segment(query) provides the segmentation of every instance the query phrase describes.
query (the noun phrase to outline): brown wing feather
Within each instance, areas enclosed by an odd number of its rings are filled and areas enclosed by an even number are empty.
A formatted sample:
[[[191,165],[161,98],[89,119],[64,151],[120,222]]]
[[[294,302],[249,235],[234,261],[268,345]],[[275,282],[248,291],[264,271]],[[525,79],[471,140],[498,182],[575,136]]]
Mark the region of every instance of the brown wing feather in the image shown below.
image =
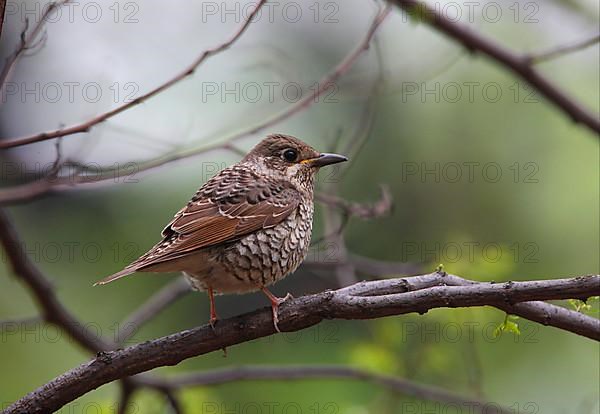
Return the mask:
[[[300,196],[297,190],[287,183],[260,177],[245,167],[235,166],[224,170],[200,188],[188,205],[180,210],[162,232],[163,240],[127,268],[138,270],[166,261],[172,260],[199,249],[235,241],[242,236],[260,229],[274,226],[281,222],[298,207]]]

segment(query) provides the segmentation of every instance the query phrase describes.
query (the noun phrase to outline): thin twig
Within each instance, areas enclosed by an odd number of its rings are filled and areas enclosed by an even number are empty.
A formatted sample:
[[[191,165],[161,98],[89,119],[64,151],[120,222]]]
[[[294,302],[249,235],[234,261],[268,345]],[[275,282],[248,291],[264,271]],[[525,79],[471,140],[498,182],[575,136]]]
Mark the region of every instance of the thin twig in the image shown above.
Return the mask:
[[[207,59],[212,56],[229,49],[242,35],[250,25],[252,21],[267,0],[259,0],[242,24],[228,40],[215,47],[206,50],[187,68],[169,80],[148,92],[138,97],[133,100],[80,124],[75,125],[68,127],[10,140],[0,141],[0,149],[11,148],[32,143],[79,133],[88,132],[92,127],[109,119],[157,95],[181,81],[192,75],[199,66]]]
[[[560,46],[543,52],[529,54],[527,58],[531,64],[535,64],[547,61],[564,56],[571,53],[581,50],[600,42],[600,34],[597,34],[592,37],[588,39],[586,39],[567,45]]]
[[[144,324],[154,317],[167,307],[183,296],[191,291],[189,283],[182,277],[180,277],[167,285],[152,296],[143,304],[139,307],[121,323],[117,336],[117,344],[122,345],[136,333],[140,328]]]
[[[335,213],[329,209],[325,211],[324,235],[312,241],[311,246],[317,245],[324,241],[329,241],[336,244],[340,244],[335,239],[341,236],[351,217],[357,217],[363,219],[370,219],[383,217],[389,213],[393,207],[393,202],[391,193],[388,187],[380,185],[380,198],[375,202],[370,204],[364,203],[351,202],[334,195],[335,191],[330,185],[325,191],[315,193],[315,200],[320,203],[328,207],[339,209],[342,216],[340,220],[329,215]],[[331,223],[339,221],[341,222],[338,224]],[[343,258],[337,257],[338,261]]]
[[[32,43],[36,38],[46,23],[49,15],[54,11],[70,1],[71,0],[62,0],[55,3],[51,3],[47,6],[45,11],[36,24],[28,34],[29,21],[26,17],[25,23],[25,27],[22,32],[20,37],[20,41],[14,52],[7,58],[0,74],[0,92],[3,89],[15,66],[27,50],[34,47]],[[2,15],[4,14],[4,10],[2,10]],[[0,141],[0,148],[2,148],[1,143]]]
[[[472,407],[471,413],[486,412],[486,407],[494,406],[496,413],[513,413],[510,409],[491,402],[467,397],[444,389],[412,381],[396,376],[379,374],[361,369],[340,365],[300,365],[278,366],[254,366],[250,365],[233,367],[197,373],[185,374],[165,380],[155,384],[147,384],[158,388],[165,387],[172,389],[177,389],[200,386],[212,386],[241,381],[284,381],[319,379],[343,379],[363,381],[367,381],[384,387],[395,393],[402,395],[425,400],[457,404],[461,406]]]
[[[420,19],[420,21],[451,37],[470,51],[482,53],[513,72],[527,82],[567,115],[575,122],[585,125],[596,133],[600,133],[600,119],[598,115],[590,111],[564,92],[559,87],[544,76],[531,65],[527,56],[516,54],[493,40],[478,33],[466,25],[459,23],[448,18],[420,0],[387,0]]]
[[[341,208],[341,212],[336,211],[332,208],[326,208],[323,212],[323,235],[319,238],[312,241],[311,245],[317,245],[323,241],[327,241],[329,246],[335,246],[335,258],[338,264],[333,271],[340,286],[351,284],[358,280],[354,266],[347,260],[349,255],[343,233],[350,220],[350,216],[357,215],[363,218],[378,217],[387,213],[392,208],[391,195],[387,189],[382,188],[381,200],[376,203],[379,207],[371,208],[363,206],[358,207],[347,203],[340,203],[340,198],[335,196],[339,191],[341,178],[347,169],[336,175],[336,179],[325,183],[325,190],[316,194],[317,200],[329,207],[336,207]],[[352,136],[347,140],[341,153],[346,155],[355,161],[364,144],[367,140],[374,124],[375,114],[375,103],[384,78],[383,65],[383,59],[377,38],[374,34],[372,42],[375,47],[378,71],[377,77],[372,85],[369,98],[366,102],[357,126]],[[341,132],[338,138],[342,136]]]
[[[67,175],[57,175],[61,171],[52,169],[46,176],[27,183],[0,189],[0,205],[8,205],[22,203],[37,199],[52,192],[69,190],[78,187],[95,187],[110,186],[116,183],[127,183],[131,171],[122,171],[118,168],[100,169],[89,170],[85,165],[79,165],[71,161],[65,161],[58,166],[68,168]],[[149,171],[175,161],[187,158],[191,154],[175,154],[144,163],[139,169],[134,162],[124,164],[136,167],[135,180],[139,179]],[[197,155],[220,149],[229,150],[239,154],[229,143],[219,143],[198,148],[193,155]]]
[[[101,338],[88,332],[84,323],[79,320],[64,307],[58,298],[51,284],[45,276],[29,259],[23,245],[20,241],[16,230],[4,212],[0,209],[0,241],[7,255],[15,275],[24,282],[29,289],[40,310],[42,316],[37,319],[54,324],[65,332],[78,344],[93,354],[99,355],[117,347]],[[120,381],[123,389],[122,399],[128,399],[140,384],[136,379],[124,378]],[[13,325],[9,320],[2,328],[12,329]],[[126,404],[122,404],[119,409],[125,409]]]
[[[322,94],[333,86],[337,81],[341,77],[349,71],[357,60],[369,47],[370,43],[380,26],[390,14],[391,8],[387,5],[383,10],[377,13],[364,37],[355,49],[349,54],[336,66],[334,70],[321,79],[318,83],[319,87],[314,90],[314,92],[282,112],[270,118],[253,129],[242,134],[242,136],[259,132],[264,129],[274,125],[286,119],[311,105]]]
[[[368,31],[357,48],[348,54],[331,72],[324,76],[319,85],[327,87],[316,88],[306,99],[298,101],[282,112],[274,115],[258,124],[232,134],[215,143],[209,144],[172,154],[168,154],[145,162],[135,163],[138,176],[180,160],[187,159],[219,149],[224,149],[240,153],[238,148],[232,146],[234,142],[249,135],[259,132],[300,112],[316,102],[323,93],[342,76],[347,73],[358,59],[367,49],[371,40],[389,12],[388,7],[375,16]],[[112,169],[100,169],[98,173],[85,176],[79,175],[49,179],[45,177],[32,182],[3,189],[0,189],[0,205],[8,205],[28,201],[53,191],[62,191],[72,189],[77,186],[88,186],[111,185],[115,183],[115,175],[121,173]],[[119,184],[123,180],[116,180]]]
[[[169,390],[164,390],[163,392],[170,407],[173,413],[174,414],[183,414],[183,410],[176,395],[173,391]]]
[[[52,286],[42,273],[28,258],[23,246],[18,237],[15,229],[4,212],[0,209],[0,242],[6,252],[14,273],[34,292],[34,296],[38,303],[43,320],[61,327],[79,344],[91,352],[106,351],[111,349],[110,345],[101,338],[89,333],[83,325],[65,308],[56,295]]]
[[[117,404],[117,414],[126,414],[128,410],[130,403],[135,392],[135,387],[132,386],[130,382],[122,382],[121,387],[119,400]]]
[[[5,10],[7,1],[5,0],[0,0],[0,40],[2,35],[2,31],[4,20]]]
[[[384,185],[380,185],[380,197],[378,201],[372,204],[352,202],[326,192],[320,192],[315,195],[315,200],[320,203],[339,209],[352,216],[367,219],[382,217],[389,213],[393,207],[392,195],[388,187]]]

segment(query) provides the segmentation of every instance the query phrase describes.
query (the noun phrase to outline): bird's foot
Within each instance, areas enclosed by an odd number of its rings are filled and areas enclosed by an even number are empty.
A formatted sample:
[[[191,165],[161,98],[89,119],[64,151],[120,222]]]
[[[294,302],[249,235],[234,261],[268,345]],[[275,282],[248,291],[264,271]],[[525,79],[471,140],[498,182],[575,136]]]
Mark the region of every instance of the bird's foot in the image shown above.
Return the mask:
[[[273,322],[275,330],[279,333],[281,333],[281,331],[278,326],[278,321],[279,323],[278,317],[278,313],[279,303],[282,303],[280,302],[272,302],[271,305],[272,308]]]
[[[210,320],[209,318],[209,323],[214,334],[216,331],[215,326],[218,320],[218,317],[215,315],[211,315]]]
[[[214,293],[212,288],[208,288],[208,293],[210,304],[210,316],[209,323],[213,331],[214,334],[215,332],[215,325],[218,320],[218,318],[214,301]]]
[[[293,297],[289,292],[284,298],[280,298],[274,295],[267,289],[263,287],[261,289],[269,299],[271,303],[272,312],[273,318],[273,322],[275,330],[279,333],[281,332],[278,326],[279,319],[278,318],[278,313],[279,305],[290,299],[293,299]]]

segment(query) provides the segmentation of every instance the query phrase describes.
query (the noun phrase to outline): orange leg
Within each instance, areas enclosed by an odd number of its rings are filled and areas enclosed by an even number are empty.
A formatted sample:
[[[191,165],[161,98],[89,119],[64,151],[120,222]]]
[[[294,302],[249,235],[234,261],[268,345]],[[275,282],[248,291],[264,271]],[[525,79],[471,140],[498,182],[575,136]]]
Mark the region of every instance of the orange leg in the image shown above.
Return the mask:
[[[262,292],[268,297],[271,303],[273,318],[274,327],[277,332],[281,333],[281,332],[278,326],[278,309],[280,304],[289,299],[293,297],[288,293],[284,298],[280,298],[274,295],[265,287],[261,287]]]
[[[218,317],[216,313],[216,309],[214,299],[214,293],[212,288],[208,288],[208,293],[210,304],[210,318],[209,322],[213,330],[218,319]]]

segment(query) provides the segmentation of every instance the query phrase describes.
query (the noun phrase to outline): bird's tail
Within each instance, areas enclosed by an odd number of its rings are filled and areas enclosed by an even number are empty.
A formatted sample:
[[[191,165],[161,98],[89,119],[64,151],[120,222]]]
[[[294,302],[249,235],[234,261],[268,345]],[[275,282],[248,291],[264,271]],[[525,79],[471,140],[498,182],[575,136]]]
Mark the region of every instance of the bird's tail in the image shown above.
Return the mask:
[[[126,268],[105,278],[101,280],[96,282],[93,286],[102,285],[107,284],[130,274],[136,272],[137,268],[127,267]]]

